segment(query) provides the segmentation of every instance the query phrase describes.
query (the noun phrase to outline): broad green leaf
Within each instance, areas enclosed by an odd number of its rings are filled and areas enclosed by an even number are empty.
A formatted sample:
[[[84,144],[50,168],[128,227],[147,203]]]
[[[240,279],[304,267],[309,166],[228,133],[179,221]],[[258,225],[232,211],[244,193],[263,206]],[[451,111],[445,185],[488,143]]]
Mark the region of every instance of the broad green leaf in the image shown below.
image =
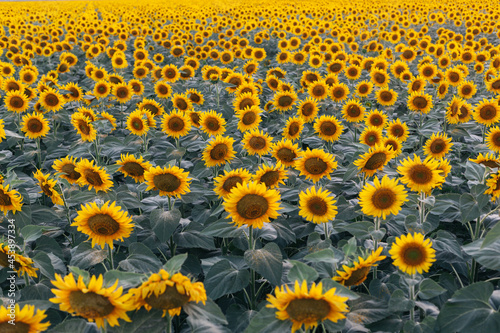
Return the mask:
[[[158,333],[163,332],[166,326],[166,322],[165,318],[162,318],[162,311],[154,309],[148,311],[143,308],[129,314],[131,322],[126,322],[122,320],[118,321],[120,325],[112,328],[108,329],[109,332],[114,333]]]
[[[500,239],[500,223],[496,223],[496,225],[489,231],[484,239],[483,244],[482,242],[481,248],[483,248],[493,243],[497,240]]]
[[[222,332],[226,332],[226,330],[220,326],[223,325],[227,325],[227,320],[223,313],[217,304],[211,299],[207,299],[205,303],[199,302],[190,302],[184,306],[183,305],[183,310],[187,313],[189,317],[196,321],[196,325],[192,325],[195,327],[199,325],[203,326],[207,325],[207,322],[212,324],[214,328],[218,329]]]
[[[481,248],[482,241],[484,240],[480,239],[464,246],[463,245],[463,250],[472,257],[478,262],[482,265],[490,269],[495,270],[500,270],[500,239],[498,239],[486,246]]]
[[[314,282],[319,276],[315,269],[299,261],[291,260],[293,266],[290,270],[288,274],[288,278],[291,282],[298,281],[300,285],[305,280],[309,282]]]
[[[104,275],[104,286],[112,286],[118,279],[118,286],[121,286],[126,289],[133,287],[135,287],[141,283],[147,277],[143,274],[129,272],[125,272],[117,270],[108,270]]]
[[[181,232],[174,234],[174,241],[180,246],[186,248],[200,248],[210,250],[215,250],[216,248],[214,242],[213,237],[208,236],[199,231],[195,230],[188,230],[190,231]]]
[[[185,254],[180,254],[173,257],[167,261],[167,263],[163,266],[165,270],[171,274],[174,274],[180,271],[182,266],[186,260],[188,256],[187,253],[183,253]]]
[[[349,305],[350,305],[350,310],[346,317],[351,321],[356,323],[367,325],[381,320],[393,314],[393,311],[389,310],[387,304],[383,301],[367,295],[362,294],[359,298],[351,301]]]
[[[459,332],[463,333],[492,332],[500,332],[500,313],[490,305],[489,300],[493,292],[494,288],[492,284],[487,282],[478,282],[457,291],[443,306],[437,320],[437,327],[440,332],[446,333]]]
[[[69,319],[64,321],[58,325],[50,329],[50,332],[57,333],[66,333],[70,332],[77,333],[85,332],[87,325],[91,326],[92,325],[85,320],[83,319],[78,319],[74,318],[76,319]]]
[[[340,232],[344,231],[349,233],[359,239],[365,239],[370,237],[370,228],[371,228],[375,227],[373,223],[368,221],[363,221],[359,222],[355,222],[351,223],[345,221],[343,225],[335,225],[334,229],[335,229]]]
[[[48,300],[52,295],[50,288],[43,284],[39,283],[38,284],[32,285],[27,286],[21,289],[21,300],[23,301],[36,300]]]
[[[213,237],[236,237],[240,236],[243,232],[243,230],[231,224],[229,220],[220,220],[222,221],[217,221],[207,226],[202,232],[202,234]]]
[[[70,250],[72,256],[69,265],[76,266],[81,269],[86,269],[90,267],[98,264],[102,262],[106,259],[108,255],[106,250],[100,250],[97,248],[92,248],[91,243],[85,242],[80,244],[76,247]]]
[[[419,288],[418,295],[421,299],[426,300],[433,298],[442,294],[447,291],[446,290],[446,289],[442,287],[436,282],[431,279],[427,278],[423,280],[422,280],[419,286]]]
[[[24,239],[25,243],[36,240],[42,236],[43,232],[50,231],[58,230],[59,228],[55,227],[43,226],[30,225],[26,226],[21,229],[21,233]]]
[[[130,255],[124,260],[120,261],[119,266],[121,269],[138,273],[146,273],[155,272],[159,271],[160,267],[162,266],[161,263],[149,248],[144,245],[140,243],[134,243],[129,246],[129,251]]]
[[[467,222],[475,219],[480,216],[480,212],[477,201],[476,200],[472,195],[468,193],[465,193],[461,195],[460,200],[460,209],[462,216],[462,223],[466,223]]]
[[[206,276],[204,283],[208,296],[213,299],[217,299],[222,296],[240,291],[248,285],[250,280],[250,274],[247,269],[239,270],[232,265],[228,260],[223,259],[212,266]]]
[[[52,280],[54,277],[55,271],[53,266],[51,260],[47,254],[42,252],[38,252],[32,259],[34,262],[34,266],[40,269],[40,273],[46,277]]]
[[[79,276],[82,276],[85,283],[88,283],[90,280],[90,273],[87,271],[79,268],[75,266],[68,266],[68,270],[75,276],[75,279],[78,279]]]
[[[359,299],[359,295],[346,287],[333,280],[329,278],[325,278],[321,280],[321,281],[323,288],[323,292],[327,292],[329,290],[333,288],[335,288],[335,294],[344,297],[348,297],[350,301],[351,300]]]
[[[414,305],[414,301],[409,300],[401,289],[396,289],[392,294],[389,303],[389,309],[394,312],[409,311]]]
[[[292,322],[289,320],[280,320],[276,318],[276,309],[264,307],[252,318],[249,325],[243,333],[268,333],[287,332],[291,331]]]
[[[174,209],[170,211],[164,211],[160,209],[156,209],[151,212],[150,217],[150,221],[152,229],[157,237],[162,242],[167,242],[179,224],[181,217],[181,213],[178,209]]]
[[[280,285],[281,283],[283,265],[282,264],[282,255],[279,247],[274,243],[268,243],[262,249],[250,250],[245,251],[244,258],[248,265],[258,273],[268,280],[272,285]]]

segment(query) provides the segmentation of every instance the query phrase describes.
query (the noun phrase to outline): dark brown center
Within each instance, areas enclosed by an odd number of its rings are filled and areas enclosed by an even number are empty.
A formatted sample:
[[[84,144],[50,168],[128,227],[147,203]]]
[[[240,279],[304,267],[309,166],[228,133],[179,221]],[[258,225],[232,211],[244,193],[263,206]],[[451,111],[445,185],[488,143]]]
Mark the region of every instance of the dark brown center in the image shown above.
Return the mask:
[[[164,292],[157,296],[153,293],[145,299],[145,302],[153,308],[158,309],[169,310],[178,308],[184,305],[189,302],[190,296],[188,295],[179,293],[175,285],[173,286],[167,286]]]
[[[229,150],[226,144],[222,143],[215,145],[210,152],[210,156],[212,160],[214,160],[219,161],[224,159],[227,155],[229,151]]]
[[[304,166],[305,170],[310,174],[317,175],[324,173],[328,168],[328,164],[324,161],[318,157],[311,157],[305,161]]]
[[[18,320],[16,320],[14,325],[6,321],[0,323],[0,332],[5,333],[27,333],[32,332],[31,327],[31,325]]]
[[[395,198],[396,200],[395,194],[391,189],[381,188],[375,191],[372,196],[371,199],[372,204],[378,209],[385,209],[390,208],[395,202]]]
[[[352,117],[353,118],[359,117],[361,114],[361,109],[356,105],[350,105],[349,107],[348,105],[347,112],[348,116]]]
[[[45,98],[45,102],[48,106],[53,107],[57,106],[59,103],[59,99],[55,94],[49,93]]]
[[[84,176],[87,182],[92,185],[95,186],[99,186],[103,185],[103,182],[101,178],[99,173],[95,171],[89,169],[85,169],[87,170],[84,170]]]
[[[496,117],[497,113],[496,109],[494,106],[490,105],[484,105],[480,110],[480,115],[483,120],[490,120]]]
[[[188,103],[183,99],[179,99],[176,101],[176,105],[179,110],[187,110],[188,106]]]
[[[293,161],[297,156],[295,152],[292,150],[288,148],[282,148],[277,151],[277,157],[281,160],[288,163]]]
[[[122,167],[122,169],[130,175],[136,177],[138,177],[143,176],[145,169],[139,163],[135,162],[126,162]]]
[[[414,183],[421,184],[427,184],[432,180],[433,176],[432,170],[431,170],[427,167],[424,165],[415,165],[410,169],[409,173],[409,177]]]
[[[417,245],[409,244],[404,247],[402,251],[402,259],[405,264],[411,267],[417,266],[425,262],[426,258],[426,255],[422,247]]]
[[[385,102],[388,102],[392,100],[393,96],[391,92],[387,91],[382,91],[380,94],[380,99]]]
[[[324,135],[327,136],[332,136],[336,134],[337,130],[336,124],[330,121],[325,121],[321,124],[320,128],[320,132]]]
[[[387,155],[385,153],[379,152],[374,154],[366,161],[366,162],[363,168],[367,170],[376,170],[378,169],[384,165],[387,159]]]
[[[88,227],[96,234],[100,235],[109,236],[114,234],[120,230],[120,226],[118,222],[117,222],[110,216],[106,214],[96,214],[88,219]]]
[[[418,96],[413,99],[413,105],[418,109],[424,109],[426,108],[428,104],[427,100],[424,97]]]
[[[438,154],[444,151],[446,147],[446,142],[443,140],[439,138],[434,140],[433,140],[430,146],[430,151],[435,154]]]
[[[168,124],[168,129],[175,132],[183,130],[185,126],[184,122],[181,118],[177,117],[172,117],[174,118],[169,119]]]
[[[324,95],[326,91],[324,87],[322,86],[315,86],[312,91],[312,92],[315,97],[320,97]]]
[[[300,128],[299,124],[296,122],[292,122],[294,123],[291,123],[288,129],[289,135],[293,137],[294,136],[299,132]]]
[[[93,292],[89,292],[85,293],[79,290],[74,290],[69,295],[69,302],[72,309],[79,315],[85,318],[90,319],[102,318],[112,313],[115,308],[113,304],[109,300],[109,299],[101,295],[99,295]]]
[[[229,177],[225,180],[223,185],[222,186],[222,187],[225,191],[229,193],[232,189],[233,188],[237,186],[237,184],[242,183],[243,183],[243,179],[239,176],[233,176]]]
[[[293,104],[293,100],[290,96],[284,95],[286,96],[281,96],[278,100],[278,104],[282,107],[288,107]]]
[[[164,173],[166,174],[161,174],[153,176],[153,182],[156,188],[162,191],[169,192],[173,192],[177,190],[181,185],[181,181],[178,177],[174,175],[169,173]]]
[[[328,211],[328,207],[324,199],[323,199],[319,197],[313,197],[308,200],[307,205],[308,210],[314,215],[317,216],[321,216],[325,215]]]
[[[277,171],[271,170],[262,175],[259,181],[263,183],[268,187],[275,185],[279,180],[279,171]]]
[[[77,180],[81,177],[80,173],[76,172],[75,169],[75,165],[71,164],[65,164],[61,169],[62,172],[65,173],[66,176],[72,180]]]
[[[330,311],[330,305],[326,300],[320,299],[299,298],[301,299],[295,299],[290,302],[286,308],[286,312],[287,312],[290,318],[297,322],[306,322],[308,323],[321,321],[329,315]]]
[[[255,194],[247,194],[239,200],[236,206],[237,211],[240,216],[246,219],[256,219],[266,214],[269,206],[267,199],[259,195]]]

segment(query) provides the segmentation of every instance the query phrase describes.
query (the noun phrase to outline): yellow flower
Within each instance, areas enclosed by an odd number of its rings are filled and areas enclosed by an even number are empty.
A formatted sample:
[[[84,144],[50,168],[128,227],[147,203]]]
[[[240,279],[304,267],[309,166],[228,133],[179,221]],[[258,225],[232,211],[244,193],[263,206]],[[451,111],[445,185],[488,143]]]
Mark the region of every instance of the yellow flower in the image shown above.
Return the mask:
[[[25,134],[28,138],[33,139],[45,137],[50,130],[49,123],[43,116],[43,115],[35,112],[27,115],[23,116],[21,123],[21,129]]]
[[[0,210],[6,215],[8,211],[12,211],[14,213],[17,211],[21,211],[22,203],[22,198],[19,192],[15,190],[9,191],[9,186],[8,184],[4,186],[0,183]]]
[[[243,183],[251,180],[252,176],[249,172],[245,169],[240,168],[235,170],[228,171],[224,171],[224,174],[215,178],[214,179],[214,187],[215,185],[214,191],[218,194],[219,198],[221,197],[225,197],[230,194],[232,189],[239,183]]]
[[[297,98],[298,98],[296,93],[292,91],[280,91],[275,94],[273,101],[273,104],[276,110],[283,112],[284,111],[290,110],[297,100]]]
[[[236,116],[239,120],[238,125],[238,129],[242,132],[257,129],[261,121],[261,115],[260,117],[261,109],[257,106],[251,106],[253,107],[248,107],[240,111],[236,111]]]
[[[417,111],[423,114],[425,114],[429,112],[433,107],[432,98],[430,95],[416,92],[412,92],[408,99],[407,105],[410,110]]]
[[[414,274],[417,272],[421,274],[428,271],[434,261],[436,261],[435,256],[435,251],[432,247],[432,242],[428,239],[424,240],[424,235],[418,233],[403,235],[401,237],[397,237],[395,241],[392,245],[389,253],[394,261],[393,264],[402,271],[409,274]]]
[[[387,122],[386,131],[387,129],[387,134],[398,138],[401,142],[405,142],[409,136],[409,133],[408,126],[398,118],[388,123]]]
[[[306,220],[317,224],[326,223],[334,219],[337,213],[337,209],[335,205],[336,201],[331,196],[332,193],[327,190],[323,190],[321,187],[317,190],[315,186],[299,193],[299,209],[300,207],[299,215],[306,219]]]
[[[365,281],[369,272],[370,272],[371,267],[377,266],[377,262],[382,260],[386,258],[386,256],[382,256],[380,255],[383,249],[381,246],[376,251],[372,251],[370,255],[365,259],[361,257],[358,257],[358,261],[354,261],[351,267],[345,265],[341,265],[343,270],[336,270],[338,276],[333,277],[332,279],[347,287],[355,286],[359,285]]]
[[[409,187],[412,191],[429,193],[436,187],[444,182],[444,178],[438,169],[439,163],[438,161],[428,157],[423,161],[415,153],[412,160],[411,157],[401,162],[401,164],[398,168],[398,173],[402,175],[401,181]]]
[[[358,101],[350,99],[342,108],[342,117],[349,122],[358,122],[362,121],[365,115],[364,113],[365,109]]]
[[[32,277],[37,277],[37,272],[38,268],[33,267],[34,261],[30,258],[24,256],[13,251],[13,248],[5,243],[0,243],[0,266],[8,267],[12,270],[16,271],[19,277],[23,277],[25,273]]]
[[[500,165],[500,158],[497,157],[493,154],[487,153],[484,155],[480,152],[478,156],[476,159],[469,158],[469,161],[484,165],[490,168],[498,168]]]
[[[483,99],[480,103],[476,105],[474,109],[473,116],[474,120],[478,123],[489,127],[497,123],[500,119],[500,107],[494,99],[490,101]]]
[[[272,145],[272,155],[283,165],[287,167],[295,165],[296,159],[301,157],[303,153],[299,150],[298,144],[294,144],[291,140],[283,139],[281,141],[277,142]]]
[[[391,149],[381,144],[379,144],[374,146],[370,147],[369,151],[358,158],[353,164],[359,168],[360,172],[365,172],[365,177],[369,177],[374,175],[378,170],[382,170],[385,165],[393,158],[395,157],[395,152]]]
[[[359,194],[359,203],[364,214],[375,217],[381,217],[385,220],[387,215],[392,214],[397,215],[401,209],[401,207],[407,200],[406,192],[403,185],[399,185],[398,179],[390,179],[386,174],[381,181],[375,176],[373,185],[366,184]]]
[[[29,107],[29,102],[25,95],[22,91],[16,90],[12,90],[14,91],[8,91],[4,98],[4,103],[7,110],[19,113],[26,111]]]
[[[203,152],[203,160],[205,161],[205,165],[208,167],[225,164],[227,162],[231,161],[235,156],[235,152],[233,148],[234,139],[227,137],[221,136],[217,136],[209,142]]]
[[[365,144],[371,147],[381,143],[382,139],[382,128],[378,127],[371,126],[367,126],[360,135],[359,140],[360,143]]]
[[[71,156],[68,156],[61,159],[55,160],[52,167],[60,173],[59,177],[66,179],[71,185],[77,183],[81,175],[75,171],[76,165],[77,167],[77,162],[75,158]]]
[[[253,155],[257,154],[261,156],[267,154],[271,149],[271,145],[272,137],[260,130],[257,129],[255,130],[245,132],[244,136],[241,142],[243,144],[243,148],[246,149],[249,155]]]
[[[96,192],[101,191],[108,192],[113,185],[110,175],[101,167],[94,165],[94,160],[90,161],[87,159],[81,159],[77,164],[74,171],[82,176],[77,180],[80,186],[88,186],[88,190],[94,188]]]
[[[397,100],[398,96],[398,95],[394,90],[387,88],[382,88],[376,92],[376,96],[377,100],[378,103],[384,106],[389,106],[394,105]]]
[[[188,177],[189,173],[183,171],[185,170],[176,166],[164,167],[156,166],[158,167],[152,167],[145,171],[144,177],[148,186],[145,191],[154,190],[160,190],[160,196],[174,196],[179,197],[184,194],[190,192],[189,186],[191,181]]]
[[[48,111],[53,111],[55,112],[60,110],[65,102],[65,101],[64,97],[53,89],[49,88],[41,93],[39,99],[39,101],[44,109]]]
[[[134,179],[136,183],[144,181],[144,173],[152,167],[151,163],[147,161],[144,161],[143,157],[137,158],[135,156],[127,154],[121,154],[121,159],[116,162],[117,165],[120,165],[120,168],[116,171],[122,172],[126,177],[128,176]]]
[[[41,322],[47,318],[44,310],[37,309],[35,313],[35,306],[27,304],[20,308],[19,304],[15,304],[14,311],[15,325],[8,322],[12,321],[12,314],[11,309],[4,305],[0,306],[0,331],[5,332],[17,332],[36,333],[45,331],[50,327],[50,322]],[[17,330],[18,326],[20,330]]]
[[[436,159],[441,159],[445,157],[445,156],[450,150],[453,145],[451,142],[451,138],[448,138],[446,134],[439,134],[433,133],[424,146],[424,151],[425,155],[430,156]]]
[[[77,132],[81,137],[83,141],[87,141],[91,142],[95,140],[97,136],[97,132],[94,127],[90,120],[87,116],[80,112],[74,112],[71,117],[71,122]]]
[[[200,124],[203,131],[209,135],[218,136],[224,134],[225,130],[226,121],[221,113],[217,113],[213,110],[208,110],[210,111],[200,113]]]
[[[146,116],[143,112],[143,110],[138,109],[129,114],[127,118],[127,126],[126,128],[133,134],[139,136],[146,135],[149,130],[148,120]]]
[[[298,139],[304,127],[304,120],[300,117],[289,117],[286,124],[285,128],[283,130],[283,136],[287,139],[292,141]]]
[[[319,109],[317,101],[317,100],[314,99],[309,97],[304,100],[300,102],[297,108],[297,115],[301,117],[304,121],[305,122],[312,122],[316,117],[318,113]]]
[[[44,175],[42,171],[38,169],[34,175],[34,177],[39,181],[39,185],[42,191],[38,192],[40,193],[44,192],[43,193],[49,197],[50,197],[54,205],[55,204],[60,205],[64,205],[64,202],[61,196],[55,188],[57,181],[54,180],[49,178],[49,174]]]
[[[187,135],[191,128],[191,120],[188,114],[177,110],[173,110],[170,114],[164,114],[162,121],[162,131],[171,137],[176,138]]]
[[[315,183],[325,176],[329,179],[331,179],[330,173],[337,168],[337,162],[335,161],[335,157],[331,154],[319,149],[315,149],[311,150],[308,148],[303,154],[301,158],[297,160],[295,164],[295,168],[300,171],[300,175],[305,175],[306,179],[310,179]]]
[[[266,187],[271,189],[279,187],[279,183],[285,185],[284,180],[288,178],[287,173],[284,167],[279,161],[276,166],[272,166],[266,165],[260,166],[258,170],[252,178],[258,183],[265,183]]]

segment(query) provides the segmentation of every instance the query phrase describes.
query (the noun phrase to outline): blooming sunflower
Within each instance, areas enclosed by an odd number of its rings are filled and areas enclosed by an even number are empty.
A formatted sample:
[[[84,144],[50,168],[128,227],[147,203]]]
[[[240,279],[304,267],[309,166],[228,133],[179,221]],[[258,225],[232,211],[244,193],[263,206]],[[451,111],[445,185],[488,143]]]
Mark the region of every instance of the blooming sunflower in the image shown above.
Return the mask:
[[[225,164],[227,162],[231,161],[235,156],[235,152],[233,148],[234,139],[229,137],[219,136],[215,136],[207,145],[203,152],[203,160],[205,161],[205,165],[209,167]]]
[[[5,139],[6,139],[5,127],[3,119],[0,119],[0,142],[4,141],[2,140]]]
[[[35,112],[27,115],[23,116],[21,123],[21,131],[25,132],[25,136],[31,139],[34,139],[44,137],[50,131],[49,123],[43,116],[43,115]]]
[[[283,135],[286,139],[291,140],[295,140],[299,138],[304,127],[304,120],[300,117],[289,117],[287,121],[285,128],[283,130]]]
[[[264,165],[260,166],[253,177],[252,177],[255,182],[260,183],[265,183],[266,187],[271,189],[279,187],[279,183],[285,185],[284,180],[288,178],[287,173],[283,165],[279,162],[274,166]]]
[[[410,157],[402,162],[397,171],[402,175],[401,181],[409,187],[412,191],[429,193],[438,185],[444,182],[444,178],[437,169],[439,162],[431,157],[427,157],[423,162],[415,153],[413,159]]]
[[[15,304],[13,313],[11,309],[6,306],[0,306],[0,331],[5,332],[17,332],[36,333],[45,331],[50,327],[50,322],[41,322],[47,318],[44,310],[37,309],[35,313],[35,306],[27,304],[20,308],[19,304]],[[15,321],[14,325],[8,322],[12,321],[12,314],[14,314]]]
[[[336,202],[331,195],[332,193],[327,190],[323,190],[321,187],[317,190],[314,186],[304,191],[300,192],[299,197],[299,209],[300,207],[299,215],[308,221],[318,224],[322,223],[326,223],[334,219],[337,213],[337,208],[335,205]]]
[[[309,291],[305,279],[301,284],[296,280],[293,292],[287,285],[275,288],[275,296],[269,294],[266,300],[270,303],[265,306],[269,308],[276,308],[276,318],[280,320],[290,320],[293,324],[291,329],[291,333],[301,329],[304,324],[306,330],[314,328],[321,322],[325,320],[330,320],[334,323],[345,318],[344,313],[348,312],[348,308],[346,304],[347,298],[335,294],[337,288],[332,288],[324,293],[322,283],[317,284],[313,283]]]
[[[452,86],[457,87],[462,81],[464,77],[464,73],[460,70],[456,68],[450,68],[446,70],[445,75],[446,81]]]
[[[50,197],[53,203],[59,205],[64,205],[64,202],[61,196],[55,188],[57,181],[49,178],[49,174],[44,175],[41,170],[37,170],[34,174],[35,179],[37,179],[39,183],[41,190],[39,193],[43,193],[49,197]]]
[[[215,178],[214,179],[214,184],[215,188],[214,189],[215,193],[217,193],[219,197],[226,197],[237,184],[247,182],[251,180],[252,176],[246,169],[241,168],[234,170],[228,171],[224,171],[224,174]]]
[[[422,93],[414,92],[408,97],[407,105],[410,110],[416,111],[421,113],[424,114],[428,113],[433,107],[432,98],[430,95]]]
[[[500,153],[500,128],[496,126],[497,127],[490,128],[489,131],[486,136],[486,140],[485,140],[488,147],[490,149],[497,153]]]
[[[143,110],[138,109],[132,112],[131,112],[127,118],[127,124],[126,129],[127,129],[133,134],[139,136],[146,135],[149,130],[148,120],[146,116],[143,111]]]
[[[459,97],[458,96],[454,96],[451,101],[450,101],[446,110],[446,114],[445,116],[448,123],[453,124],[458,123],[459,121],[459,115],[461,107],[465,102]]]
[[[298,98],[296,93],[292,91],[280,91],[275,94],[273,101],[273,104],[276,110],[283,112],[291,109],[293,105],[294,105]]]
[[[386,128],[387,134],[398,138],[401,142],[405,142],[408,138],[409,134],[408,126],[398,118],[394,120],[389,122],[388,121]]]
[[[189,110],[193,108],[192,102],[187,96],[187,94],[174,94],[172,98],[172,102],[174,107],[181,111],[185,111]]]
[[[391,149],[381,144],[370,147],[369,151],[358,158],[353,164],[359,168],[360,172],[365,172],[365,177],[373,176],[378,170],[382,170],[383,167],[395,156],[395,152]]]
[[[331,99],[334,101],[339,102],[347,98],[350,92],[348,86],[343,83],[336,83],[338,84],[334,84],[330,87],[330,91],[329,91]]]
[[[159,103],[152,99],[148,99],[146,98],[141,101],[141,102],[137,104],[137,109],[149,112],[151,114],[154,116],[159,116],[163,114],[164,113],[164,109]]]
[[[221,113],[217,113],[217,112],[213,110],[209,110],[200,114],[200,124],[203,131],[209,135],[218,136],[222,135],[226,131],[225,124],[226,126],[226,121]]]
[[[240,227],[244,225],[251,226],[258,229],[262,228],[265,222],[269,222],[271,218],[277,218],[279,215],[278,210],[281,209],[279,202],[281,198],[279,192],[275,189],[268,189],[264,183],[259,183],[253,181],[244,183],[238,183],[224,199],[224,207],[233,223]]]
[[[336,117],[328,115],[323,115],[318,118],[314,124],[315,131],[321,139],[330,142],[337,141],[342,133],[344,128],[340,121]]]
[[[256,154],[261,156],[266,154],[270,151],[271,147],[271,143],[273,138],[266,133],[257,129],[245,132],[244,136],[241,142],[243,144],[243,148],[246,149],[249,155],[254,155]]]
[[[51,88],[50,88],[40,93],[39,100],[39,101],[45,110],[55,112],[60,110],[63,106],[65,102],[65,98],[60,94],[53,89]]]
[[[371,267],[377,266],[377,262],[382,260],[386,258],[386,256],[382,256],[380,255],[383,249],[381,246],[376,251],[372,251],[370,255],[365,259],[358,256],[358,261],[354,261],[351,267],[343,264],[342,269],[336,271],[338,275],[332,278],[333,280],[338,282],[343,285],[348,287],[360,285],[362,283],[366,280],[367,276],[370,271]]]
[[[243,110],[235,112],[239,120],[238,125],[238,129],[242,132],[257,129],[261,121],[261,117],[260,115],[261,111],[258,106],[251,106],[253,107],[248,107]]]
[[[8,91],[5,96],[4,99],[4,103],[7,110],[14,112],[19,113],[23,112],[27,110],[29,106],[29,101],[23,92],[18,90],[14,90],[12,91]]]
[[[403,185],[399,185],[398,179],[390,179],[386,174],[381,181],[375,176],[373,185],[369,184],[366,184],[359,194],[359,203],[364,214],[375,217],[381,217],[385,220],[387,215],[392,214],[397,215],[401,209],[401,207],[407,200],[406,192]]]
[[[364,116],[365,109],[358,101],[350,99],[342,108],[342,114],[343,118],[349,122],[359,122],[363,120]]]
[[[71,185],[77,183],[81,175],[77,172],[75,170],[77,163],[76,159],[72,156],[68,156],[61,159],[55,160],[52,167],[58,172],[60,173],[59,177],[66,179]]]
[[[179,197],[184,194],[190,192],[189,186],[191,181],[188,177],[189,173],[183,171],[185,170],[176,166],[164,167],[156,166],[158,167],[152,167],[145,171],[144,176],[147,186],[146,191],[153,190],[159,190],[160,196],[174,196]]]
[[[251,92],[245,92],[240,94],[234,99],[233,104],[233,105],[235,112],[241,111],[249,107],[255,106],[259,106],[260,102],[260,101],[257,95]]]
[[[22,203],[22,198],[19,192],[15,190],[9,190],[9,186],[8,184],[4,186],[0,183],[0,210],[6,215],[8,211],[12,211],[14,213],[17,211],[21,211]]]
[[[493,154],[487,153],[484,155],[480,152],[478,156],[476,159],[469,158],[469,161],[479,164],[485,165],[486,166],[490,168],[496,168],[500,167],[500,158],[497,157]]]
[[[430,138],[426,142],[424,149],[424,154],[432,157],[436,159],[442,159],[450,150],[451,146],[454,146],[451,142],[451,138],[447,137],[446,133],[440,134],[433,133]]]
[[[144,161],[143,157],[137,158],[134,156],[127,153],[127,155],[121,154],[121,159],[115,163],[121,167],[116,171],[122,172],[126,177],[128,176],[134,179],[136,183],[144,181],[144,173],[152,167],[151,163],[147,161]]]
[[[297,158],[300,158],[302,155],[302,153],[298,147],[298,144],[294,144],[291,140],[283,139],[282,140],[273,144],[272,149],[272,155],[283,165],[287,167],[292,166],[295,164]]]
[[[487,90],[498,94],[499,92],[500,94],[500,76],[496,76],[498,77],[491,78],[490,80],[485,80],[485,82]]]
[[[465,99],[469,99],[473,97],[476,94],[477,90],[476,86],[473,81],[468,81],[464,80],[457,88],[457,92],[459,96]]]
[[[435,251],[432,247],[432,242],[428,239],[424,240],[424,235],[417,233],[412,234],[402,235],[401,237],[397,237],[395,241],[392,245],[389,253],[394,261],[394,265],[404,272],[410,274],[427,272],[435,260]]]
[[[317,100],[322,100],[326,98],[328,94],[328,86],[324,80],[320,80],[312,83],[308,86],[308,94],[309,94],[311,98],[313,98]]]
[[[331,154],[319,149],[315,149],[311,150],[308,148],[303,154],[301,158],[297,160],[295,164],[295,168],[300,171],[300,175],[305,175],[306,179],[310,179],[315,183],[325,176],[329,179],[331,179],[330,173],[337,168],[337,162],[335,161],[335,157]]]
[[[30,258],[22,255],[15,252],[12,248],[12,246],[5,243],[0,243],[0,266],[7,267],[11,270],[16,271],[19,277],[23,277],[25,273],[32,277],[37,277],[37,272],[38,268],[33,267],[34,261]],[[13,263],[12,260],[12,256],[13,258]]]
[[[108,81],[100,80],[94,85],[93,94],[96,98],[101,99],[106,98],[111,92],[112,87]]]
[[[394,157],[398,156],[402,151],[402,144],[400,140],[396,137],[390,135],[388,136],[382,140],[383,145],[388,148],[392,149],[395,154],[396,155]]]
[[[496,199],[500,197],[500,172],[496,172],[498,173],[493,173],[489,175],[488,179],[486,181],[486,185],[489,187],[485,190],[484,194],[490,194],[491,196],[491,200],[492,202],[496,201]]]
[[[132,97],[133,93],[132,90],[128,84],[122,83],[120,83],[112,86],[112,93],[115,97],[118,102],[121,103],[125,103],[129,101]]]
[[[138,287],[130,290],[131,302],[136,310],[144,306],[148,311],[153,308],[163,310],[163,317],[167,312],[171,316],[180,315],[182,306],[190,302],[205,303],[207,299],[206,291],[202,282],[192,282],[188,277],[178,273],[171,275],[162,268],[158,273],[152,274],[149,278]]]
[[[371,126],[367,126],[360,135],[359,140],[360,143],[365,144],[371,147],[381,143],[382,139],[382,128],[378,127]]]
[[[495,100],[489,101],[484,99],[475,106],[473,113],[473,117],[475,121],[479,124],[485,125],[485,126],[489,127],[496,123],[500,120],[500,107]]]
[[[94,165],[94,160],[90,161],[87,159],[81,159],[76,165],[74,172],[78,173],[82,176],[78,179],[78,184],[81,186],[88,186],[88,190],[94,188],[96,192],[101,191],[108,192],[111,187],[113,186],[113,182],[111,180],[111,176],[101,167]]]
[[[164,114],[162,121],[162,131],[168,135],[174,138],[178,138],[184,136],[188,134],[191,128],[191,119],[188,114],[178,110],[174,110],[169,114]]]
[[[377,102],[381,105],[386,106],[390,106],[395,104],[397,100],[398,96],[398,95],[394,90],[387,88],[383,88],[379,90],[376,93]]]
[[[97,136],[97,132],[94,127],[89,118],[84,114],[80,112],[74,112],[71,117],[71,122],[74,127],[79,135],[80,135],[82,140],[91,142],[95,140]]]
[[[130,294],[122,295],[123,288],[119,287],[117,290],[118,280],[116,280],[115,284],[108,288],[103,288],[103,277],[101,274],[97,279],[95,275],[91,277],[88,286],[83,280],[81,274],[76,282],[72,272],[63,279],[59,274],[55,274],[55,281],[50,282],[57,288],[51,289],[56,297],[49,299],[52,303],[59,304],[60,311],[65,311],[85,318],[90,321],[96,323],[98,328],[104,327],[107,322],[111,327],[119,325],[118,319],[122,319],[128,322],[131,321],[126,312],[136,309],[133,304],[129,302]]]
[[[309,97],[304,100],[300,102],[297,108],[297,114],[306,122],[312,122],[316,117],[318,113],[319,109],[317,101],[314,99]]]
[[[371,93],[373,90],[373,83],[370,82],[365,80],[358,83],[355,90],[358,97],[366,97],[371,94]]]
[[[154,90],[157,96],[161,98],[169,98],[172,93],[172,89],[170,85],[165,81],[158,81],[155,85]]]

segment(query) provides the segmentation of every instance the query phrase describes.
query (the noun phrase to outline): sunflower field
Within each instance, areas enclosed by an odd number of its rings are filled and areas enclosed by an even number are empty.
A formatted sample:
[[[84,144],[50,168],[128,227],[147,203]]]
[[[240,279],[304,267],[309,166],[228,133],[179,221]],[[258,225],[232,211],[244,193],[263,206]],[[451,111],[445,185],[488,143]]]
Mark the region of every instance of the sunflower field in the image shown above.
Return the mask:
[[[0,333],[70,332],[167,333],[396,332],[414,333],[437,332],[500,333],[500,3],[493,0],[326,1],[203,0],[146,1],[3,2],[0,12]]]

